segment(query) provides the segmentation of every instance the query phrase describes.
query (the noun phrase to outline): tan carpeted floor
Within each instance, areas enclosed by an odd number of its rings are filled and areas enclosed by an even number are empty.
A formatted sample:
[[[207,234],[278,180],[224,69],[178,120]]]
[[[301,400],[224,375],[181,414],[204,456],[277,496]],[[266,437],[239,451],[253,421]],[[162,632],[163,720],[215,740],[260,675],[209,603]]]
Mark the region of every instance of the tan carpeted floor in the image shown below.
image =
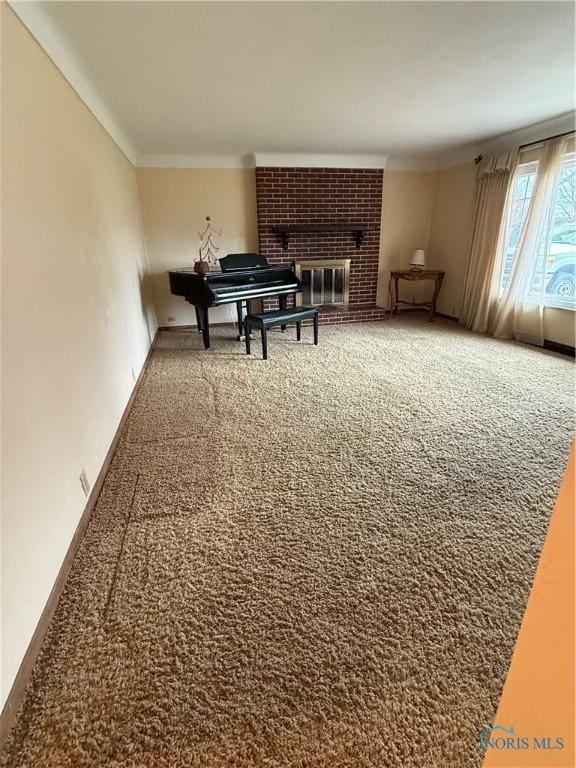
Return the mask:
[[[538,350],[472,335],[451,324],[404,318],[381,323],[321,328],[319,349],[312,347],[308,328],[300,345],[289,335],[272,334],[269,362],[244,357],[229,328],[214,332],[214,350],[204,354],[197,334],[165,331],[160,337],[94,515],[35,670],[22,713],[0,764],[30,768],[135,767],[397,768],[479,766],[478,732],[492,721],[572,435],[574,369],[570,360]]]

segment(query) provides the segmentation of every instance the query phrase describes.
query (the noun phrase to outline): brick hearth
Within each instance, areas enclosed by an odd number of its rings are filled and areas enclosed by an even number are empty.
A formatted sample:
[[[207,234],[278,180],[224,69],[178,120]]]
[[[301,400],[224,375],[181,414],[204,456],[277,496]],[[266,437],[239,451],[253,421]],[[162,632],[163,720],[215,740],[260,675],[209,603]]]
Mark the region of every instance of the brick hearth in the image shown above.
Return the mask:
[[[377,290],[383,170],[374,169],[291,168],[260,167],[256,170],[259,245],[261,253],[266,256],[271,264],[280,265],[293,264],[295,260],[312,259],[351,258],[349,304],[345,306],[321,309],[322,323],[336,323],[383,319],[386,312],[375,304]],[[307,233],[291,234],[288,249],[284,251],[281,236],[271,231],[274,226],[289,224],[338,224],[343,223],[362,223],[368,226],[362,245],[357,249],[353,232]],[[268,308],[278,305],[275,299],[266,303]]]

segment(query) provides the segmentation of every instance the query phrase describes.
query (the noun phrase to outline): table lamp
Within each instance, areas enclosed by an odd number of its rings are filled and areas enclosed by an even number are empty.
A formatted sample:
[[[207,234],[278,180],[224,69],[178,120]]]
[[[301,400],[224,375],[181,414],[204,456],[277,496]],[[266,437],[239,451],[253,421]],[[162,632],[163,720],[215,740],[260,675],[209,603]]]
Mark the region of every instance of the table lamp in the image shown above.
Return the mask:
[[[425,265],[425,251],[421,249],[416,249],[413,253],[410,263],[411,269],[416,270],[421,270]]]

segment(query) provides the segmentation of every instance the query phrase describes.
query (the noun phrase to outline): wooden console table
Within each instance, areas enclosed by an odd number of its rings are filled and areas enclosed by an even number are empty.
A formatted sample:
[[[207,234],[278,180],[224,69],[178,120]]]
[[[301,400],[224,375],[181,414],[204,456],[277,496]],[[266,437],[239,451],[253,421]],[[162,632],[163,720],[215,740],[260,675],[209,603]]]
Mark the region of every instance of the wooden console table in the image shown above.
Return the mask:
[[[436,303],[446,271],[423,269],[406,269],[404,270],[392,270],[389,285],[389,290],[391,301],[391,314],[399,314],[399,304],[407,305],[413,307],[426,307],[430,309],[430,321],[433,321],[436,310]],[[433,280],[435,284],[432,299],[428,302],[407,302],[399,299],[398,284],[400,279],[411,281],[422,280]]]

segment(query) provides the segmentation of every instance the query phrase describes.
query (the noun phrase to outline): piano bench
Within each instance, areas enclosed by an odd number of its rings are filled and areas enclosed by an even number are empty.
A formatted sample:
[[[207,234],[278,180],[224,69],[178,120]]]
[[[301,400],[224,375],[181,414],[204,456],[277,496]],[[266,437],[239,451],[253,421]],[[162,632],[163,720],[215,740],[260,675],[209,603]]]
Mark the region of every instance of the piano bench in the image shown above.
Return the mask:
[[[250,337],[250,333],[252,329],[259,329],[261,333],[263,360],[268,359],[267,350],[267,331],[269,327],[280,325],[283,331],[288,323],[296,322],[297,341],[301,341],[301,321],[308,319],[313,319],[314,337],[314,344],[318,345],[318,307],[294,307],[292,308],[283,309],[257,314],[251,314],[247,315],[244,321],[245,329],[245,334],[246,352],[249,356],[251,350]]]

